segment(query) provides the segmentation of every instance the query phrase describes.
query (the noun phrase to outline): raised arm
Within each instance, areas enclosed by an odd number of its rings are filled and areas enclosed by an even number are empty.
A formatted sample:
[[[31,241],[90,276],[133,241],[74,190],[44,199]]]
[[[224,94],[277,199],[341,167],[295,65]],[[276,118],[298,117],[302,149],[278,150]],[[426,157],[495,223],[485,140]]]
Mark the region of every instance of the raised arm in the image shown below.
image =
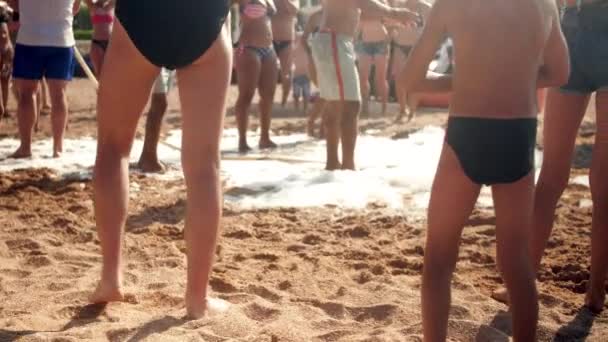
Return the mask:
[[[356,4],[361,10],[361,11],[370,16],[375,16],[384,17],[389,19],[393,19],[397,21],[402,22],[414,20],[418,17],[418,14],[407,9],[403,8],[397,8],[391,7],[378,0],[356,0]]]
[[[428,19],[421,36],[417,43],[414,47],[398,80],[404,90],[408,92],[417,91],[447,91],[451,90],[451,76],[443,76],[428,78],[426,77],[429,64],[434,57],[436,52],[447,35],[447,20],[450,10],[446,8],[449,0],[438,0],[433,7],[429,15]]]
[[[545,45],[543,65],[540,67],[537,87],[541,88],[560,86],[568,82],[570,70],[569,52],[568,47],[561,29],[557,7],[553,6],[552,13],[552,23],[551,32]]]
[[[7,2],[12,9],[16,12],[20,11],[19,10],[19,4],[18,0],[8,0]]]

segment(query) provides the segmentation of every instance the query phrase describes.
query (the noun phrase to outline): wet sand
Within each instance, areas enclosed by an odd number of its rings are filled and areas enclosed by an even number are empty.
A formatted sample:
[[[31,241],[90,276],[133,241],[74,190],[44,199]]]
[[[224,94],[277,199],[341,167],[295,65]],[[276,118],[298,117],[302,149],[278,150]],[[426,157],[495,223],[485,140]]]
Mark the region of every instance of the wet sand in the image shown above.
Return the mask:
[[[304,209],[283,208],[248,210],[226,205],[222,233],[211,283],[212,294],[233,304],[226,315],[195,321],[184,320],[183,294],[185,283],[185,266],[183,232],[185,201],[184,182],[132,174],[132,191],[125,243],[125,287],[128,294],[126,303],[114,303],[104,307],[87,305],[86,298],[95,285],[100,268],[100,256],[92,209],[92,190],[90,180],[60,178],[48,169],[29,169],[0,174],[0,341],[336,341],[421,341],[419,289],[426,221],[408,210],[397,212],[373,203],[361,211],[330,206]],[[559,205],[555,230],[540,272],[541,312],[539,336],[542,341],[603,341],[608,335],[608,312],[594,318],[581,308],[589,272],[590,192],[584,185],[569,185]],[[454,279],[450,337],[458,341],[507,341],[510,331],[507,307],[489,298],[492,290],[501,284],[495,264],[494,216],[492,210],[480,209],[474,212],[463,235],[458,266]],[[79,80],[70,87],[72,114],[67,137],[95,136],[95,92],[86,81]],[[414,123],[393,124],[392,117],[373,117],[362,122],[362,130],[374,130],[374,134],[400,138],[431,124],[442,126],[447,114],[441,111],[423,111]],[[590,109],[578,139],[573,175],[587,175],[594,136],[594,111]],[[277,108],[280,117],[272,124],[276,134],[302,133],[306,120]],[[165,132],[180,126],[178,99],[173,93]],[[0,123],[0,138],[15,137],[16,125],[13,118]],[[39,137],[48,136],[48,117],[43,117]],[[229,116],[226,127],[234,127],[234,118]],[[230,98],[232,104],[237,94],[233,88]],[[137,135],[143,135],[143,121]]]

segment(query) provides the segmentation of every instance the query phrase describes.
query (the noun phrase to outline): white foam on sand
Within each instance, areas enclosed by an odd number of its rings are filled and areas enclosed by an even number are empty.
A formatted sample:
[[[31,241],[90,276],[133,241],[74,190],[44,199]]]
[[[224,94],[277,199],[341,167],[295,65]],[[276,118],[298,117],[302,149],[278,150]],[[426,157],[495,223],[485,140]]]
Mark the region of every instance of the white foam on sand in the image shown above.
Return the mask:
[[[225,130],[222,140],[222,175],[227,189],[225,201],[246,208],[283,207],[313,207],[332,205],[349,208],[363,208],[374,202],[394,209],[411,208],[423,209],[427,207],[432,183],[444,138],[444,130],[437,127],[427,127],[403,139],[396,140],[363,134],[358,140],[357,159],[359,171],[342,171],[330,172],[324,170],[325,143],[310,138],[303,134],[273,137],[280,147],[272,151],[255,150],[245,156],[237,154],[238,137],[236,129]],[[0,160],[0,172],[26,168],[49,168],[57,171],[60,175],[90,177],[90,171],[95,159],[96,141],[90,137],[77,140],[65,140],[65,154],[59,159],[50,158],[52,143],[49,139],[37,142],[33,145],[34,158],[21,160],[8,159]],[[175,179],[181,177],[180,151],[181,131],[171,131],[167,138],[159,147],[159,157],[168,167],[168,172],[157,177],[164,179]],[[5,156],[13,152],[18,146],[18,141],[11,139],[0,140],[0,156]],[[493,207],[489,189],[484,189],[477,205],[484,207]],[[142,141],[135,141],[130,161],[136,162],[141,151]],[[257,144],[258,135],[252,132],[249,137],[251,146]]]

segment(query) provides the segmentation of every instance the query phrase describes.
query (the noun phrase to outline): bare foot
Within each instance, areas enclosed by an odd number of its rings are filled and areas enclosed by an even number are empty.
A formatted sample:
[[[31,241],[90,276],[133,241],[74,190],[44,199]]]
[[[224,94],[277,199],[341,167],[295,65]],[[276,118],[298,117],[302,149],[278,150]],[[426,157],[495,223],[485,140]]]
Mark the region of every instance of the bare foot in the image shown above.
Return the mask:
[[[308,136],[313,137],[315,136],[314,131],[314,122],[310,121],[308,121],[307,124],[307,132]]]
[[[50,115],[51,111],[51,107],[46,105],[42,107],[40,111],[40,115],[45,116],[46,116]]]
[[[410,112],[408,116],[408,122],[410,122],[414,120],[416,116],[416,112],[412,110],[410,110]]]
[[[16,159],[20,159],[31,158],[32,156],[31,150],[20,147],[13,153],[13,154],[9,156],[9,158]]]
[[[492,292],[491,297],[492,298],[497,301],[504,304],[509,305],[509,298],[508,293],[506,288],[502,287],[497,289],[496,289]]]
[[[341,170],[342,169],[342,165],[338,162],[327,162],[326,167],[325,169],[329,171]]]
[[[53,158],[55,158],[56,159],[61,157],[63,152],[61,151],[54,151],[53,154]]]
[[[209,298],[201,300],[194,300],[187,297],[186,300],[187,314],[187,318],[197,320],[206,317],[210,317],[222,314],[229,310],[230,306],[230,303],[221,299],[215,298]]]
[[[165,165],[157,160],[150,160],[142,158],[138,161],[137,166],[141,172],[148,173],[163,173],[167,170],[166,169]]]
[[[245,142],[243,143],[244,142],[240,143],[239,142],[239,146],[238,151],[241,153],[247,153],[251,151],[252,150],[250,146]]]
[[[403,118],[405,114],[404,112],[400,112],[395,118],[394,123],[401,123],[403,120]]]
[[[105,303],[114,302],[121,302],[125,300],[125,297],[121,288],[121,287],[114,284],[107,284],[102,281],[100,281],[94,293],[89,296],[89,302],[93,304]]]
[[[589,287],[586,296],[585,301],[585,305],[592,313],[597,314],[601,313],[603,310],[605,302],[606,292],[604,288],[596,290]]]
[[[259,146],[260,149],[272,149],[277,147],[277,143],[276,145],[272,140],[268,139],[260,139]]]

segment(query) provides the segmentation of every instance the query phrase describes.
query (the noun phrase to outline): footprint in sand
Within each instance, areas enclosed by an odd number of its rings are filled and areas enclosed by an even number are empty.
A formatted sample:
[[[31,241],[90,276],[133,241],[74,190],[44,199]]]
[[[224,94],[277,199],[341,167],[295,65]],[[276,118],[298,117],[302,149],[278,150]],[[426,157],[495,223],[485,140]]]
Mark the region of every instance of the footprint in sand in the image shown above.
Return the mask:
[[[279,260],[279,256],[275,255],[276,254],[264,253],[260,253],[252,256],[253,259],[271,262],[275,262]]]
[[[127,340],[129,336],[135,333],[136,329],[134,328],[120,328],[118,329],[112,329],[106,332],[106,336],[109,342],[123,342]]]
[[[47,288],[49,291],[58,292],[66,290],[72,287],[73,285],[69,283],[59,283],[51,282],[47,287]]]
[[[233,293],[238,291],[239,290],[235,286],[228,282],[223,279],[216,277],[214,277],[210,279],[209,284],[212,289],[214,292],[223,293]]]
[[[33,267],[34,268],[40,268],[44,267],[49,266],[53,263],[52,260],[47,257],[43,255],[35,255],[37,256],[32,256],[25,259],[24,265]]]
[[[323,341],[339,341],[344,340],[345,337],[356,334],[354,332],[350,330],[334,330],[336,331],[331,331],[331,332],[316,336],[316,339]],[[371,339],[368,341],[376,341],[372,339]]]
[[[253,294],[254,294],[267,300],[275,303],[281,300],[281,296],[262,286],[250,285],[247,288],[247,292]]]
[[[242,229],[237,229],[237,230],[229,232],[223,234],[224,237],[229,238],[237,239],[241,240],[253,238],[253,234],[249,231]]]
[[[307,234],[302,240],[303,243],[309,245],[317,245],[323,242],[324,241],[320,236],[313,234]]]
[[[14,253],[25,253],[33,251],[38,251],[41,249],[41,245],[37,242],[33,240],[29,239],[18,239],[16,240],[9,240],[5,242],[9,250]]]
[[[322,310],[326,314],[332,318],[340,320],[346,318],[346,308],[343,304],[331,302],[327,302],[312,301],[310,304]]]
[[[281,311],[255,303],[251,303],[244,308],[244,312],[247,317],[253,320],[257,321],[266,322],[276,320],[281,313]]]
[[[389,304],[382,304],[373,306],[365,307],[347,308],[348,313],[357,321],[360,322],[371,320],[378,322],[385,322],[389,325],[392,321],[392,319],[398,311],[399,307],[397,305]]]

